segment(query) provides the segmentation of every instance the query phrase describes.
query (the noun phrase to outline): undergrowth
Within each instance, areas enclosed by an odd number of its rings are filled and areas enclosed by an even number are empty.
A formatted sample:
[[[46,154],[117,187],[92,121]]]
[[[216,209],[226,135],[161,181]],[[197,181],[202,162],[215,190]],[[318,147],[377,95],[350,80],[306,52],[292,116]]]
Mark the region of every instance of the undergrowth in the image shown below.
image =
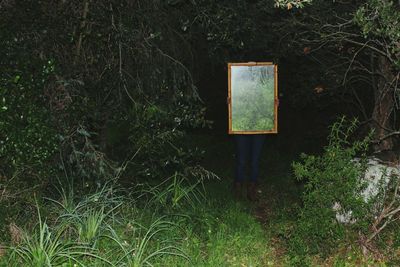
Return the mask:
[[[268,252],[267,243],[262,227],[249,213],[246,204],[234,202],[226,191],[227,183],[218,180],[188,179],[181,175],[176,174],[154,186],[149,185],[122,191],[116,183],[108,183],[93,193],[82,195],[77,194],[72,187],[59,188],[59,196],[55,198],[45,198],[37,202],[37,212],[31,216],[30,220],[24,222],[20,221],[15,222],[22,236],[14,242],[9,241],[6,245],[6,254],[0,257],[0,266],[180,266],[264,266]],[[213,198],[207,198],[207,187],[218,187],[225,193]]]

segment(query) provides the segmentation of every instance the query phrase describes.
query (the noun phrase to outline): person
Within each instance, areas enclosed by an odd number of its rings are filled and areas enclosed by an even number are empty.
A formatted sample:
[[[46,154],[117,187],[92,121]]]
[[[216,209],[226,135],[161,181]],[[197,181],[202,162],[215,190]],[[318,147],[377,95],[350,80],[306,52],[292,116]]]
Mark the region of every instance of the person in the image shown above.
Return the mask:
[[[234,195],[236,199],[241,198],[243,187],[246,181],[246,164],[250,159],[250,178],[247,184],[247,190],[246,194],[248,199],[251,201],[257,200],[257,189],[259,170],[259,163],[262,151],[262,148],[266,138],[266,134],[235,134],[234,137],[236,145],[236,163],[234,185]],[[280,102],[278,98],[275,101],[275,106],[279,108]]]
[[[235,134],[234,137],[236,145],[236,166],[235,170],[234,191],[234,195],[237,200],[242,197],[243,186],[246,181],[246,166],[249,159],[250,161],[250,178],[247,184],[247,198],[251,201],[255,201],[257,198],[257,186],[259,171],[259,162],[262,151],[262,148],[266,138],[266,134]]]

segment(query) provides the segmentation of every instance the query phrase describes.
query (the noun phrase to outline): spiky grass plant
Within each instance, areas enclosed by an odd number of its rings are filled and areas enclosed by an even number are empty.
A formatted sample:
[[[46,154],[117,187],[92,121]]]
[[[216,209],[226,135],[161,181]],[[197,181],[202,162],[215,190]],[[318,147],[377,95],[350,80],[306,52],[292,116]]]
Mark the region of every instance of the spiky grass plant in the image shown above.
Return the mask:
[[[117,205],[119,206],[114,207],[110,210],[106,212],[103,207],[99,209],[91,208],[88,209],[81,214],[73,216],[70,221],[77,231],[79,241],[94,246],[96,242],[101,236],[106,228],[110,228],[106,220],[114,210],[118,208],[121,205]]]
[[[81,202],[76,202],[76,199],[74,189],[72,183],[68,183],[68,185],[65,190],[65,188],[60,181],[60,186],[55,188],[56,189],[60,195],[60,199],[58,200],[50,198],[46,198],[44,199],[48,200],[53,203],[56,204],[57,207],[61,208],[61,213],[64,214],[74,214],[83,207],[83,203]]]
[[[107,215],[102,208],[98,210],[92,209],[88,209],[85,213],[80,216],[75,216],[73,224],[74,224],[78,233],[78,237],[80,242],[94,245],[96,241],[100,235],[102,228],[105,222]]]
[[[142,189],[143,195],[150,195],[150,199],[147,204],[161,205],[163,207],[168,207],[175,208],[185,204],[194,207],[198,204],[206,200],[204,187],[202,179],[198,179],[193,182],[189,181],[186,177],[178,173],[175,174],[156,186],[150,187],[146,189]]]
[[[77,201],[72,187],[69,187],[67,191],[62,188],[59,190],[62,200],[48,199],[60,209],[60,213],[56,221],[59,228],[71,237],[75,233],[80,243],[90,244],[93,248],[101,235],[108,224],[108,221],[115,221],[115,215],[118,208],[123,202],[122,198],[117,193],[114,184],[110,182],[106,184],[99,190],[91,194],[84,196],[82,200]]]
[[[91,252],[90,248],[85,245],[72,242],[71,241],[62,239],[63,233],[62,231],[57,231],[53,232],[49,227],[46,222],[42,220],[38,207],[38,217],[39,221],[37,230],[30,234],[25,233],[23,238],[20,244],[13,247],[9,247],[10,251],[11,251],[8,263],[9,266],[30,266],[34,267],[41,266],[61,266],[64,264],[73,263],[82,266],[84,266],[81,260],[82,257],[93,257],[106,262],[108,261]]]
[[[180,257],[190,261],[189,257],[186,254],[177,244],[176,239],[163,237],[163,241],[155,240],[163,233],[168,232],[171,228],[176,226],[172,222],[168,221],[164,216],[154,221],[148,228],[147,228],[137,223],[133,223],[133,234],[134,238],[129,241],[123,240],[113,229],[109,229],[111,234],[107,236],[118,245],[118,251],[112,252],[118,255],[115,264],[117,266],[139,267],[144,266],[153,266],[153,261],[162,256],[169,256]]]
[[[116,187],[114,179],[112,179],[95,192],[84,196],[78,202],[73,187],[70,183],[66,191],[62,185],[57,190],[60,194],[60,200],[48,198],[46,199],[57,205],[61,210],[61,214],[76,214],[88,208],[96,208],[112,209],[122,203],[123,199],[119,193],[120,189]]]
[[[121,192],[122,190],[116,184],[115,179],[112,179],[106,183],[97,191],[90,194],[85,195],[81,202],[83,206],[90,207],[100,207],[106,210],[110,210],[122,203],[123,199]]]

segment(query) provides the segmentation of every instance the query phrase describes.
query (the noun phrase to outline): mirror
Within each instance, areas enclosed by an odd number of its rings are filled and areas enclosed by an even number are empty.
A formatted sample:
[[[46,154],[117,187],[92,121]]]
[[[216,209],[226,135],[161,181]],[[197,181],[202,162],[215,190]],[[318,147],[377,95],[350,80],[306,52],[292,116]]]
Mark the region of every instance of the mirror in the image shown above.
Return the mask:
[[[228,100],[229,122],[229,134],[250,134],[277,133],[277,65],[270,62],[265,62],[259,63],[254,62],[250,63],[228,63]]]

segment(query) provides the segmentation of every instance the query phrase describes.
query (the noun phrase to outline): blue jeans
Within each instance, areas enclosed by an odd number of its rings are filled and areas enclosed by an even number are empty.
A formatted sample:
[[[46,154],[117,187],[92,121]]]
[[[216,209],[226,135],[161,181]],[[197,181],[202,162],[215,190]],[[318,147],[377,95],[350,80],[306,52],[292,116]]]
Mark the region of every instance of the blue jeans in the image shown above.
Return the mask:
[[[256,134],[252,135],[233,135],[236,143],[236,167],[235,174],[236,172],[235,182],[244,182],[246,175],[245,170],[248,159],[250,159],[250,182],[257,182],[258,175],[259,171],[259,161],[262,150],[262,147],[266,136],[263,134]]]

